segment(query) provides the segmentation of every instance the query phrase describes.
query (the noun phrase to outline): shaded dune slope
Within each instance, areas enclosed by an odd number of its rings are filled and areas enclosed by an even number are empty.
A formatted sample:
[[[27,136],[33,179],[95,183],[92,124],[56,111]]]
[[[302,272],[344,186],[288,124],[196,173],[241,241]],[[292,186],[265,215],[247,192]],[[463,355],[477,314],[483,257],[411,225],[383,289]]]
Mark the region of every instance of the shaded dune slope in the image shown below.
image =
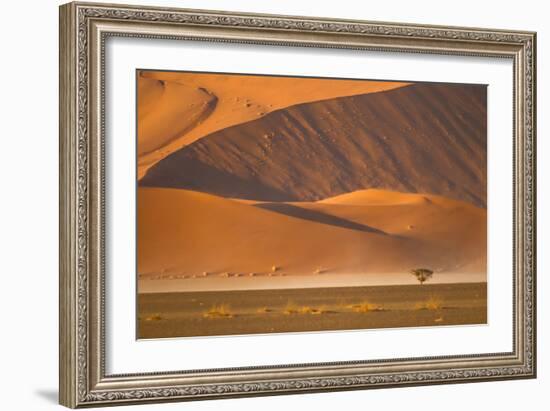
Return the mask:
[[[468,202],[480,207],[486,207],[486,86],[464,85],[414,84],[387,91],[332,99],[297,105],[272,112],[261,118],[215,132],[173,153],[150,168],[139,184],[143,186],[183,188],[222,196],[263,201],[314,201],[362,189],[373,188],[412,193],[430,193]]]
[[[485,272],[486,259],[485,252],[486,235],[485,226],[486,211],[466,203],[438,197],[367,190],[348,194],[356,205],[341,204],[338,198],[328,203],[294,203],[291,210],[262,208],[260,204],[248,204],[208,194],[179,189],[150,188],[140,187],[138,191],[138,270],[141,275],[159,274],[172,275],[209,273],[216,276],[224,272],[269,275],[273,266],[279,267],[278,272],[290,275],[311,275],[319,268],[332,273],[403,273],[416,266],[430,266],[439,273],[466,272]],[[381,198],[387,198],[384,205],[370,202]]]
[[[259,118],[272,111],[301,103],[316,101],[330,98],[376,92],[403,86],[408,83],[377,81],[337,80],[311,78],[240,75],[229,75],[209,73],[149,71],[140,71],[138,78],[138,99],[137,104],[139,124],[138,131],[138,178],[142,177],[149,167],[178,149],[216,131]]]

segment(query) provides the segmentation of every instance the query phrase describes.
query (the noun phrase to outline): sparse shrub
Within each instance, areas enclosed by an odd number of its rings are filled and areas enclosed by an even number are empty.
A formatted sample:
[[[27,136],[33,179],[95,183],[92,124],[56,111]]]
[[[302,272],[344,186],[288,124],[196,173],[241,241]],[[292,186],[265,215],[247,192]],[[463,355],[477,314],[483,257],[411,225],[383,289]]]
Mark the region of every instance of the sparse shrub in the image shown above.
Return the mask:
[[[156,313],[154,314],[152,314],[146,317],[145,316],[145,321],[158,321],[163,319],[163,318],[160,314]]]
[[[425,301],[417,303],[416,305],[416,309],[421,310],[438,310],[442,308],[443,306],[443,302],[441,298],[437,296],[436,296],[431,295],[430,298]]]
[[[304,314],[319,315],[324,314],[330,312],[324,306],[322,307],[316,308],[318,307],[312,307],[306,306],[301,308],[300,312]]]
[[[310,314],[317,310],[317,309],[308,306],[304,306],[300,308],[299,312],[303,314]]]
[[[267,307],[260,307],[257,311],[257,313],[269,313],[273,311],[273,310]]]
[[[368,301],[363,301],[363,302],[349,306],[353,311],[360,313],[364,313],[376,311],[382,311],[382,307],[379,305],[367,302]]]
[[[300,311],[299,307],[295,304],[291,302],[288,302],[283,311],[284,314],[289,315],[294,314],[298,314]]]
[[[230,311],[229,306],[225,304],[221,304],[219,305],[215,305],[210,308],[204,315],[204,317],[211,318],[231,318],[234,316],[233,315]]]
[[[433,270],[432,270],[425,268],[417,268],[412,270],[411,269],[411,274],[415,276],[420,283],[422,286],[422,284],[433,276]]]
[[[311,314],[316,315],[325,314],[331,312],[326,306],[322,306],[318,308],[312,310]],[[333,310],[332,312],[334,312]]]

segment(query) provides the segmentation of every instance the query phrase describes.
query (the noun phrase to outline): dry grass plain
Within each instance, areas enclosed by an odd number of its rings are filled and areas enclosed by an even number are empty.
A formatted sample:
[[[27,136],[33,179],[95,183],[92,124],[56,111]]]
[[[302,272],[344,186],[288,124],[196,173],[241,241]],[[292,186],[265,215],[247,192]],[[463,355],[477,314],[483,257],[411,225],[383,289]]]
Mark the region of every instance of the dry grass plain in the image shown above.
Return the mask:
[[[366,329],[444,325],[487,324],[487,283],[465,283],[460,284],[439,284],[297,289],[162,293],[140,294],[138,300],[138,338],[144,339],[155,338],[227,335],[314,331]]]

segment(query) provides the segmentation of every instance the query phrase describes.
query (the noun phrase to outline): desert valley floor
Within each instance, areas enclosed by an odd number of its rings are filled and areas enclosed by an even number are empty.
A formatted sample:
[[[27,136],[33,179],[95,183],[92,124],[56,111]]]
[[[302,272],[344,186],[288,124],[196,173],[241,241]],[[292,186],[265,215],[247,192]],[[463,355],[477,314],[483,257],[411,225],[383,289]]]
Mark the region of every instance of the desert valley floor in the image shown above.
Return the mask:
[[[487,294],[486,283],[465,283],[459,284],[402,285],[391,286],[262,290],[142,294],[139,299],[138,338],[229,335],[244,334],[365,329],[472,324],[487,324]]]

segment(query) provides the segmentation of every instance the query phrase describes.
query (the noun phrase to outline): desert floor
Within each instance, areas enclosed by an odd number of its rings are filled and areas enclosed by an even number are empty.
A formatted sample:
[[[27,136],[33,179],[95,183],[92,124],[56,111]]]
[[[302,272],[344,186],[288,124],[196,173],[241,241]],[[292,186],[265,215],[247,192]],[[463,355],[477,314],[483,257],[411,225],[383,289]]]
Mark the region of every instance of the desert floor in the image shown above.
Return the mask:
[[[487,283],[462,283],[455,284],[394,285],[390,286],[323,288],[199,292],[151,293],[138,295],[138,339],[154,338],[229,335],[311,331],[366,329],[442,325],[487,324]]]

